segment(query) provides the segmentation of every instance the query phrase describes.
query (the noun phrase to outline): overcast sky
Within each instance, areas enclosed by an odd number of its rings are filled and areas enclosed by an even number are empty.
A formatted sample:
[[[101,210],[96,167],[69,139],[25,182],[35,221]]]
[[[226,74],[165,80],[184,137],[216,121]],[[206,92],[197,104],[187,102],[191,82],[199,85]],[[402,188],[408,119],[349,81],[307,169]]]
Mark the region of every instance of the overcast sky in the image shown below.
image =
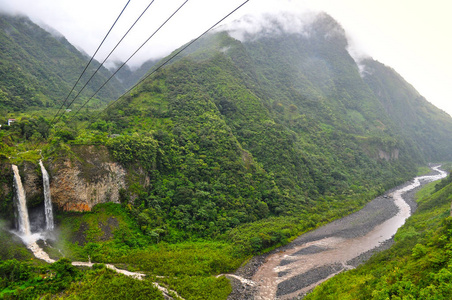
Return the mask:
[[[452,67],[452,41],[451,37],[452,21],[450,14],[452,10],[452,1],[446,0],[306,0],[250,0],[243,8],[226,21],[230,21],[245,14],[271,11],[286,10],[303,12],[307,10],[324,10],[339,22],[345,29],[354,48],[393,68],[399,73],[432,103],[452,115],[452,76],[450,71]],[[0,10],[11,12],[20,12],[29,16],[35,21],[44,22],[62,33],[71,43],[92,55],[102,39],[128,0],[0,0]],[[160,31],[134,59],[130,61],[130,65],[136,66],[145,59],[161,57],[200,34],[245,0],[189,0],[176,16]],[[114,59],[126,60],[184,0],[155,0],[134,30],[117,50]],[[152,0],[132,0],[106,43],[106,49],[115,45],[131,24]],[[95,58],[101,61],[109,51],[104,50]]]

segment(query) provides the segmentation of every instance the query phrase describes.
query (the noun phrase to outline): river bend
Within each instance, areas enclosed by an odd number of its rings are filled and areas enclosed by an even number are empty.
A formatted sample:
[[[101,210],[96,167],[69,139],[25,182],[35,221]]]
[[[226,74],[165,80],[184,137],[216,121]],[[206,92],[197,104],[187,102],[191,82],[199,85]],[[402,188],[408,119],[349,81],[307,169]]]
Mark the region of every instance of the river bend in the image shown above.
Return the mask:
[[[437,167],[431,167],[434,172],[430,175],[418,177],[411,181],[392,190],[368,203],[363,209],[344,218],[337,220],[299,237],[289,244],[273,251],[266,255],[254,259],[247,265],[253,265],[238,270],[237,275],[248,277],[252,280],[253,284],[248,290],[241,294],[241,299],[266,300],[284,300],[297,298],[305,294],[317,285],[331,277],[345,270],[353,268],[370,257],[372,253],[383,248],[391,239],[399,228],[411,214],[412,210],[415,206],[414,197],[415,189],[426,183],[443,178],[448,174]],[[234,296],[234,292],[229,299],[239,299]],[[254,269],[251,273],[248,269]]]

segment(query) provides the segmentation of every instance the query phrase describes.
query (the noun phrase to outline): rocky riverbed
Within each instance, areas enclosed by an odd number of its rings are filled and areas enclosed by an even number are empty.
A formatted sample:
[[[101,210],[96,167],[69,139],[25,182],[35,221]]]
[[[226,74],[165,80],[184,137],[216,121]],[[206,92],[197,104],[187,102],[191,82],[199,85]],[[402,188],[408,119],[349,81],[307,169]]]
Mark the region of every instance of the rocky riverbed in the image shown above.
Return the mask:
[[[406,183],[387,192],[383,195],[374,199],[359,211],[302,235],[286,246],[274,250],[267,254],[255,257],[237,271],[235,275],[251,280],[251,284],[244,284],[241,280],[231,279],[233,290],[228,300],[247,300],[300,299],[317,285],[331,277],[345,270],[353,268],[369,259],[374,253],[389,248],[393,242],[392,237],[405,220],[416,207],[414,196],[418,189],[425,183],[442,178],[447,174],[435,167],[435,171],[428,175]],[[403,198],[399,195],[403,194]]]

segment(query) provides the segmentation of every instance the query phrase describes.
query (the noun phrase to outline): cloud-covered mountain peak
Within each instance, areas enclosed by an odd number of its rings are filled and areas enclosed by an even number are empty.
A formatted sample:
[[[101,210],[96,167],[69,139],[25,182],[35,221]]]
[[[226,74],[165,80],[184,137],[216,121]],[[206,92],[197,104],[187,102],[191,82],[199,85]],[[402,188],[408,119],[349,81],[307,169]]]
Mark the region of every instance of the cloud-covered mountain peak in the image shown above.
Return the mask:
[[[308,38],[312,36],[328,39],[337,38],[343,39],[346,46],[347,44],[344,30],[340,24],[327,14],[323,12],[307,11],[302,13],[298,12],[287,12],[270,13],[268,12],[260,14],[247,15],[242,18],[224,26],[220,29],[228,31],[231,36],[243,42],[245,41],[254,40],[264,37],[270,37],[285,34],[298,34]]]

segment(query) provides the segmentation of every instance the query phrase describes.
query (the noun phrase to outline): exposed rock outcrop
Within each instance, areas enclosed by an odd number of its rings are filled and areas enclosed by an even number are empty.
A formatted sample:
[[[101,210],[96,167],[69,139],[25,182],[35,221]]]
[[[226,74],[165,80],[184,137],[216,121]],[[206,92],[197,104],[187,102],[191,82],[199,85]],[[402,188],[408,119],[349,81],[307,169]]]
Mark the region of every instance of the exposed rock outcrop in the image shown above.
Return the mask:
[[[58,209],[66,211],[90,211],[92,207],[99,203],[110,202],[119,202],[119,190],[126,187],[126,171],[122,166],[117,163],[110,161],[108,151],[104,147],[86,146],[74,148],[79,159],[66,159],[48,163],[48,170],[51,175],[50,186],[52,197],[52,202]]]
[[[25,183],[24,186],[27,198],[27,205],[30,209],[30,207],[34,207],[38,205],[43,202],[43,191],[42,176],[39,166],[30,162],[26,161],[21,166],[21,171],[22,181]]]
[[[131,183],[137,183],[144,187],[149,185],[150,179],[139,166],[132,167],[128,170],[111,159],[108,149],[104,146],[73,145],[70,149],[70,154],[59,156],[55,159],[50,158],[42,161],[50,177],[50,187],[54,208],[65,211],[90,211],[96,204],[108,202],[120,203],[120,189],[128,190]],[[43,193],[42,177],[39,164],[26,161],[19,164],[20,172],[26,193],[27,207],[41,211],[44,199]],[[0,204],[4,209],[3,216],[9,216],[13,211],[12,202],[13,180],[10,163],[1,163],[0,168]],[[135,198],[135,194],[128,192],[131,200]]]
[[[379,149],[378,152],[378,158],[380,159],[384,159],[387,161],[393,160],[397,160],[399,157],[399,149],[394,149],[390,152],[382,151],[384,150]]]

